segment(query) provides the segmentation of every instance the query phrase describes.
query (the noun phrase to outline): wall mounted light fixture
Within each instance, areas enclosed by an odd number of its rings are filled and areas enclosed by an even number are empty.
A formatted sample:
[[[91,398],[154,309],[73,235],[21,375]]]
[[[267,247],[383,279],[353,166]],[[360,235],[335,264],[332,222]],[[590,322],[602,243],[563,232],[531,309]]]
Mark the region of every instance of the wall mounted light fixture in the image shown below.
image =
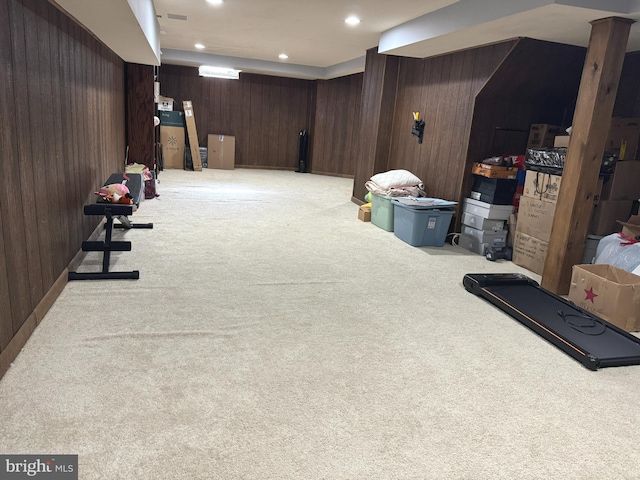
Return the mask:
[[[414,122],[412,127],[411,134],[418,137],[418,143],[422,145],[424,132],[425,122],[419,119],[419,112],[413,112],[413,116]]]
[[[199,75],[206,77],[222,78],[231,79],[239,79],[239,73],[242,71],[231,68],[221,67],[203,65],[199,67]]]

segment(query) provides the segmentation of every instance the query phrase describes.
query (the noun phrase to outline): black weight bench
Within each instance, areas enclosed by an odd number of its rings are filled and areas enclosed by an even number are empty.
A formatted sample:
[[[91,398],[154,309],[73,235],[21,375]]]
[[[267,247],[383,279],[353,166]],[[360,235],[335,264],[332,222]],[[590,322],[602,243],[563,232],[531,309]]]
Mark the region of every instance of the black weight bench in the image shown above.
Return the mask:
[[[153,223],[138,224],[131,222],[128,217],[133,214],[142,198],[143,186],[142,175],[137,174],[124,174],[119,173],[111,175],[103,185],[107,185],[124,182],[129,189],[133,199],[134,205],[114,204],[99,200],[92,204],[84,206],[83,213],[87,215],[104,216],[106,220],[104,241],[83,241],[81,250],[85,252],[96,251],[103,252],[102,272],[68,272],[68,280],[139,279],[139,271],[115,272],[109,271],[111,252],[120,251],[131,251],[131,241],[112,241],[113,228],[120,228],[124,229],[141,228],[149,229],[153,228]],[[120,223],[113,224],[116,218]]]

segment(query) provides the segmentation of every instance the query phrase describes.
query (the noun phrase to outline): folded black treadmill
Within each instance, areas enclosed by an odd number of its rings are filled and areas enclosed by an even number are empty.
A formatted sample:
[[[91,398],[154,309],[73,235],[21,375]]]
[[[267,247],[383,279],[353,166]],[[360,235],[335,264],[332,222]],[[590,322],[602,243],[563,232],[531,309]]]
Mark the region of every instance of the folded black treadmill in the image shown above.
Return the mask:
[[[581,363],[590,370],[606,367],[636,365],[640,365],[640,339],[629,333],[541,287],[537,282],[522,274],[466,274],[462,282],[466,290],[487,300]]]

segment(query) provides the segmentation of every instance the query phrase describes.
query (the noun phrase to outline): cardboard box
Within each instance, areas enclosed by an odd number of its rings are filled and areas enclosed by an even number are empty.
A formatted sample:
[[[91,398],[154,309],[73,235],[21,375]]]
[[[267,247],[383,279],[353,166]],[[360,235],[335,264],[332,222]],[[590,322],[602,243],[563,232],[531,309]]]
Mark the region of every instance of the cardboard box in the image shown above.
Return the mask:
[[[602,200],[636,200],[640,198],[640,161],[636,160],[630,161],[622,161],[616,163],[613,175],[603,184],[601,196]]]
[[[513,263],[540,275],[542,275],[548,246],[548,242],[546,242],[518,231],[516,231],[513,248]]]
[[[568,299],[578,306],[629,332],[640,330],[640,276],[634,274],[610,265],[601,264],[597,265],[575,265],[573,269]]]
[[[627,118],[615,117],[612,120],[605,149],[605,153],[614,154],[621,160],[628,160],[636,158],[637,151],[640,138],[640,118]]]
[[[561,176],[529,170],[526,173],[525,182],[522,196],[541,200],[554,203],[557,203],[562,178]]]
[[[625,222],[621,221],[617,222],[622,225],[622,233],[630,237],[635,238],[640,237],[640,215],[633,215]]]
[[[479,163],[474,163],[473,170],[472,174],[483,176],[488,178],[507,179],[516,179],[518,171],[518,168],[514,167],[507,167],[501,166],[487,165]]]
[[[181,169],[185,168],[184,167],[185,135],[183,113],[176,111],[159,111],[160,125],[160,142],[162,146],[163,158],[163,168],[168,169],[176,168]]]
[[[223,169],[234,169],[235,165],[235,137],[227,135],[209,134],[208,137],[208,168]]]
[[[371,220],[371,207],[368,207],[360,206],[358,212],[358,219],[361,221],[366,222],[370,222]]]
[[[555,203],[535,199],[523,196],[521,199],[518,214],[518,223],[516,229],[517,231],[547,242],[549,241],[556,207]]]
[[[553,143],[554,148],[567,148],[569,145],[570,136],[568,135],[559,135],[554,138],[554,145]]]
[[[194,171],[202,171],[202,165],[199,148],[197,131],[192,103],[191,101],[183,101],[183,107],[184,111],[186,128],[189,141],[189,145],[193,164]]]
[[[158,107],[157,107],[159,111],[173,111],[174,98],[159,96],[158,99]]]
[[[528,137],[527,148],[536,148],[553,147],[555,136],[565,132],[558,126],[546,124],[532,124],[530,128],[529,139]]]
[[[594,209],[589,229],[590,234],[601,236],[605,236],[620,230],[620,226],[619,221],[625,221],[622,219],[628,219],[631,213],[633,202],[632,200],[601,200]]]

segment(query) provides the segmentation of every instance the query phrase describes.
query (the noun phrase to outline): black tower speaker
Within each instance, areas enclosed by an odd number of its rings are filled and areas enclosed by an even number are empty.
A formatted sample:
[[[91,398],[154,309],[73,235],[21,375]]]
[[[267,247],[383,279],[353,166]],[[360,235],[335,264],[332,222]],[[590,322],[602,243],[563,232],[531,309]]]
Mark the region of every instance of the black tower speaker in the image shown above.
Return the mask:
[[[308,173],[308,159],[307,161],[308,154],[308,150],[309,134],[307,130],[301,130],[299,134],[299,149],[298,168],[295,172],[304,173]]]

